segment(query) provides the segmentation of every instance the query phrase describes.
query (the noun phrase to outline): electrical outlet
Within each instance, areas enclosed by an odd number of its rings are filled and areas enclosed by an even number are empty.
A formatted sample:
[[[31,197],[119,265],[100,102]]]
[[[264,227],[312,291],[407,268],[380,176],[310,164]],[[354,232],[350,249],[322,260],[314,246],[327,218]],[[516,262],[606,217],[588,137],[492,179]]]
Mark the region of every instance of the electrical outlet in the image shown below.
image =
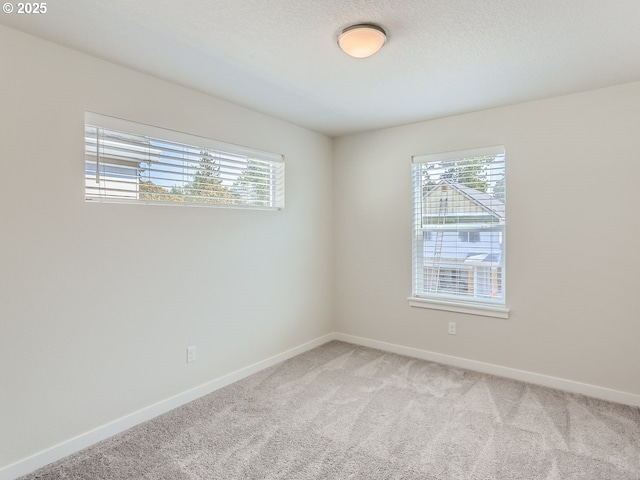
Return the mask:
[[[187,347],[187,363],[191,363],[196,361],[196,346],[189,346],[191,347]]]
[[[449,322],[448,325],[448,334],[452,335],[456,335],[456,323],[454,322]]]

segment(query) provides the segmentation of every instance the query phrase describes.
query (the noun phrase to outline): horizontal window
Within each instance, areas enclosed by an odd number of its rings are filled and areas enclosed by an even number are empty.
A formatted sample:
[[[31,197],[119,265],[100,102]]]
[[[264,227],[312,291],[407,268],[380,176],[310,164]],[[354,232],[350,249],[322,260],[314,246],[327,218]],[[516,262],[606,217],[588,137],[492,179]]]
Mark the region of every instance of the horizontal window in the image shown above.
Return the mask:
[[[505,199],[505,156],[503,147],[489,147],[476,150],[417,156],[413,158],[413,289],[412,298],[436,301],[441,305],[490,306],[500,307],[505,305],[505,238],[506,218]]]
[[[85,200],[90,201],[100,201],[191,206],[221,206],[247,208],[279,209],[284,207],[284,161],[282,156],[195,136],[87,112],[85,116]]]

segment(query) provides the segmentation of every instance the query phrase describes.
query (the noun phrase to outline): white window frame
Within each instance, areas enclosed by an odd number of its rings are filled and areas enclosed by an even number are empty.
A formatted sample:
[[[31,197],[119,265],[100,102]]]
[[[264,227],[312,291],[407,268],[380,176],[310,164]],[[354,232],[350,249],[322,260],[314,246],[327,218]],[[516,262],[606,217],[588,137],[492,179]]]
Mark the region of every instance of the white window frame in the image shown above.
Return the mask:
[[[471,287],[467,296],[461,293],[441,292],[436,288],[427,287],[425,280],[426,271],[432,268],[423,258],[425,250],[425,235],[431,235],[438,228],[446,228],[446,225],[425,226],[423,218],[423,211],[424,205],[421,169],[423,164],[441,164],[446,166],[449,162],[458,161],[466,158],[488,156],[504,156],[506,166],[506,158],[504,146],[493,146],[473,149],[413,156],[412,163],[413,233],[412,266],[412,294],[408,299],[409,305],[415,307],[426,308],[500,318],[508,318],[510,311],[506,303],[506,264],[504,259],[506,252],[506,215],[502,215],[499,225],[500,239],[502,246],[501,264],[498,277],[501,281],[500,298],[478,298]],[[479,277],[475,267],[471,263],[464,266],[473,281]],[[438,268],[451,269],[449,265],[438,264]],[[438,247],[434,246],[433,258],[442,258],[435,253]],[[481,265],[491,272],[491,266]],[[458,272],[463,272],[462,264]]]
[[[279,210],[284,208],[284,156],[198,136],[85,111],[85,201],[93,203],[124,203],[174,206]]]

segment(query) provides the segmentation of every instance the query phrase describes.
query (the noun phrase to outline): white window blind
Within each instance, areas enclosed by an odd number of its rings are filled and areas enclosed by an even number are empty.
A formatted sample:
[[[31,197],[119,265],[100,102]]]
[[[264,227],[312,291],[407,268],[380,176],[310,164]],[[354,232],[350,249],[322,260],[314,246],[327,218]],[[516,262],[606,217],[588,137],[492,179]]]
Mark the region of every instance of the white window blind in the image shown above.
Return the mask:
[[[417,156],[412,158],[413,193],[413,297],[446,302],[450,304],[480,306],[505,306],[505,231],[506,224],[505,193],[505,153],[503,145],[478,149]]]
[[[265,209],[281,209],[284,205],[284,159],[281,155],[255,150],[218,141],[87,112],[85,116],[85,200],[97,201],[194,206],[220,206]]]

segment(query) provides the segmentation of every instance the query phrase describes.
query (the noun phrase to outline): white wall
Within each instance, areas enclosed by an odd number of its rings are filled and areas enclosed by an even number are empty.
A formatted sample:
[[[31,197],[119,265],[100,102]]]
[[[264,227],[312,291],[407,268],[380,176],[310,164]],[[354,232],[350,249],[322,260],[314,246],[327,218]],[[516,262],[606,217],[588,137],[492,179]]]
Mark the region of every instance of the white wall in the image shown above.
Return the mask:
[[[332,185],[332,142],[328,138],[235,105],[0,27],[0,158],[2,174],[0,200],[0,469],[8,464],[173,395],[332,331]],[[286,209],[276,212],[84,203],[83,123],[85,110],[93,111],[282,154],[286,157]],[[186,365],[186,346],[198,346],[198,362]]]
[[[640,82],[606,89],[344,137],[336,141],[334,156],[335,246],[335,292],[337,331],[347,334],[604,387],[640,395],[640,311],[638,300],[640,293],[640,214]],[[512,314],[508,320],[409,307],[406,299],[411,293],[411,155],[504,144],[507,152],[507,302]],[[457,321],[457,336],[447,335],[447,321]]]
[[[336,141],[208,96],[0,27],[0,161],[3,167],[0,194],[0,468],[165,398],[335,330],[363,337],[640,394],[638,301],[640,258],[636,248],[640,231],[640,141],[640,83],[345,137]],[[512,318],[504,320],[408,307],[406,299],[411,291],[411,223],[410,156],[414,155],[504,143],[507,153],[508,246],[507,293]],[[83,202],[83,113],[85,109],[284,154],[287,162],[287,206],[283,212],[96,204]],[[197,344],[199,357],[195,364],[185,364],[185,347]],[[447,321],[458,323],[458,335],[446,335]]]

